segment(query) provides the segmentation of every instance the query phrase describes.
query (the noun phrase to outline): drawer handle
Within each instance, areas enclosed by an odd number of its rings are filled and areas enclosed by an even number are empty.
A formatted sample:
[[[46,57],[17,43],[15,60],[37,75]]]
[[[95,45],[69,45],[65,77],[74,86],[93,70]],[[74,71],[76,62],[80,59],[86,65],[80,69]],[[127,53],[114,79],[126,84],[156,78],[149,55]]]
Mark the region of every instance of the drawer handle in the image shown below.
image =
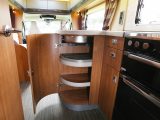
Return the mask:
[[[112,52],[111,51],[110,55],[113,59],[116,58],[116,53]]]
[[[112,43],[113,45],[117,45],[118,41],[117,39],[112,39]]]

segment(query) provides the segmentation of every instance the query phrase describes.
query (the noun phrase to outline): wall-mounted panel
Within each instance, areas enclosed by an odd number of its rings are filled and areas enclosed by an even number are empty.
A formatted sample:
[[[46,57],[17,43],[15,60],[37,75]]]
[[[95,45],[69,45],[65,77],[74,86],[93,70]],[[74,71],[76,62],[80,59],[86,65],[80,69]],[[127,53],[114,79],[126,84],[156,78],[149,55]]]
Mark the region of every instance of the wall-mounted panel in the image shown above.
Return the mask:
[[[27,0],[26,7],[27,8],[41,9],[47,9],[47,0]]]
[[[67,10],[68,9],[67,4],[67,2],[61,2],[51,1],[52,0],[48,1],[48,9],[52,9],[63,10]]]

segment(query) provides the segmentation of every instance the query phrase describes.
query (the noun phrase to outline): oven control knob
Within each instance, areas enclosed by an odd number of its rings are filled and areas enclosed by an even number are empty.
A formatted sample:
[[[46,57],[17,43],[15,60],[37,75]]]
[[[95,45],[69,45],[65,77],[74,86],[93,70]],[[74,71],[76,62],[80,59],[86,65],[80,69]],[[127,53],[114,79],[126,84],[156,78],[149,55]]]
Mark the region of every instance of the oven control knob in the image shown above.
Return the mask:
[[[149,43],[143,43],[143,47],[142,45],[143,49],[147,50],[145,49],[148,49],[150,47]]]
[[[137,49],[140,45],[140,44],[137,40],[134,44],[134,45]]]
[[[128,46],[131,46],[133,42],[131,41],[133,40],[129,40],[128,42]]]

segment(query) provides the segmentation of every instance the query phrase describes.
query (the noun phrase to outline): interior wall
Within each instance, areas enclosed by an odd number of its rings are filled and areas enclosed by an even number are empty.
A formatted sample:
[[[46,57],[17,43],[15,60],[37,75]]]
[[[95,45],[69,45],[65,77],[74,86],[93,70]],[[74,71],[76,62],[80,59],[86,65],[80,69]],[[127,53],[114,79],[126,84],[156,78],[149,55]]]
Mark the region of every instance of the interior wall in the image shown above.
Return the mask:
[[[109,30],[114,31],[123,31],[124,29],[126,16],[127,10],[128,0],[119,0],[119,2],[115,15],[111,24],[111,29]],[[123,24],[119,24],[120,12],[121,12],[124,11],[124,17]]]
[[[70,9],[75,6],[75,5],[81,1],[83,0],[70,0],[70,2],[68,4],[68,8]]]
[[[73,30],[81,30],[82,28],[82,18],[80,14],[77,13],[79,12],[73,11],[71,14],[72,22],[72,26]]]
[[[9,6],[6,6],[7,3],[8,5],[8,1],[6,0],[1,0],[0,5],[1,10],[0,11],[1,18],[0,19],[0,24],[1,22],[0,27],[0,31],[2,29],[3,25],[7,25],[11,26],[11,22],[10,19],[11,21],[9,11]],[[5,17],[2,16],[5,14]]]

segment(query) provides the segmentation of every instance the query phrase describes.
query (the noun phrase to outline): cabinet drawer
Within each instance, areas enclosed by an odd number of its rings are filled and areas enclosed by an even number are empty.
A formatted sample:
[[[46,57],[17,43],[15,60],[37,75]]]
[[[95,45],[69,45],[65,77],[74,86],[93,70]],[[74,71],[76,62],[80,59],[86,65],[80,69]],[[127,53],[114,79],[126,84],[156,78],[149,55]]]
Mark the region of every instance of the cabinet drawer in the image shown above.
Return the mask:
[[[108,36],[107,38],[106,36],[106,41],[105,45],[110,47],[113,48],[121,50],[123,50],[124,42],[124,38],[120,37],[114,37]]]
[[[107,64],[115,69],[119,71],[120,70],[122,55],[122,51],[120,50],[108,47],[105,48],[105,54],[104,52],[105,56],[103,56],[107,58],[105,58],[106,62],[105,60],[106,64]]]

